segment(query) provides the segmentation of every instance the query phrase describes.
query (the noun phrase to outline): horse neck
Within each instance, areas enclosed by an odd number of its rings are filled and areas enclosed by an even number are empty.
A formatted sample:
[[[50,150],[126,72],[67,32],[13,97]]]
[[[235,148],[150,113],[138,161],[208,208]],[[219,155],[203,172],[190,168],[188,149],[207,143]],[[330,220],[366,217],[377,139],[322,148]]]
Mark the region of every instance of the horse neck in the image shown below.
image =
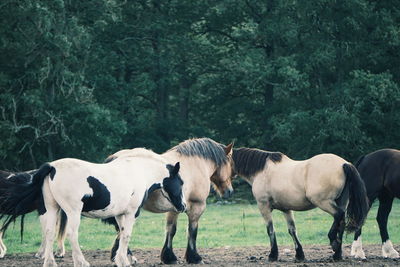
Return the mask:
[[[163,183],[163,179],[168,177],[169,176],[167,173],[161,174],[161,173],[157,175],[149,175],[147,180],[146,178],[145,181],[145,186],[146,190],[150,190],[151,192],[151,189],[159,189],[158,185],[160,185],[160,187]]]
[[[253,185],[255,179],[258,174],[256,175],[250,176],[246,176],[242,174],[238,174],[238,176],[242,178],[245,181],[251,186]]]

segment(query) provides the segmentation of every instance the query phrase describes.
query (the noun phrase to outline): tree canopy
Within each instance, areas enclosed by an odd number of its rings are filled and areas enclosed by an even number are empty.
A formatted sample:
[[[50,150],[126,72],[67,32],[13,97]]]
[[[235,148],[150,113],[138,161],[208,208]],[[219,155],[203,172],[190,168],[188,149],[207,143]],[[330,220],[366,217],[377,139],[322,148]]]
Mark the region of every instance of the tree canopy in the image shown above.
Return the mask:
[[[384,147],[397,148],[400,141],[400,2],[391,0],[311,0],[307,1],[293,0],[243,1],[231,0],[201,1],[179,0],[90,0],[86,1],[64,0],[3,0],[0,5],[0,168],[11,170],[25,170],[35,168],[44,162],[63,157],[72,157],[101,162],[107,155],[124,148],[145,147],[161,152],[190,137],[209,137],[224,144],[235,140],[235,146],[246,146],[282,152],[295,159],[304,159],[319,153],[331,152],[353,161],[360,155]]]

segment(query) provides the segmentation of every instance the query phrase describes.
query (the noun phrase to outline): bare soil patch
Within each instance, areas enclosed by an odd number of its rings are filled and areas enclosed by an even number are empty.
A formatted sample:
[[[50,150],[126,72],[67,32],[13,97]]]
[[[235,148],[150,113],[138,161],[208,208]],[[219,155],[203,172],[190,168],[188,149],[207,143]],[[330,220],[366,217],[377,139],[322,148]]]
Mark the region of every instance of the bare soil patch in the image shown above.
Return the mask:
[[[269,251],[269,247],[230,247],[206,249],[199,248],[199,251],[203,258],[205,266],[213,266],[217,267],[224,266],[257,266],[261,265],[270,266],[367,266],[400,266],[400,260],[386,259],[381,256],[381,249],[380,245],[365,245],[364,250],[368,259],[363,261],[354,259],[350,255],[350,245],[344,246],[344,256],[342,261],[334,262],[331,257],[332,253],[331,249],[327,246],[304,246],[306,258],[305,262],[295,262],[294,257],[295,253],[292,247],[283,246],[279,248],[280,257],[278,262],[268,262],[267,255]],[[42,266],[43,260],[34,258],[34,252],[27,254],[11,254],[0,260],[0,266],[17,267],[23,266],[27,267],[36,266]],[[162,266],[159,257],[160,249],[138,249],[133,252],[138,259],[139,263],[135,265],[140,267],[155,266]],[[112,266],[109,257],[109,251],[97,250],[99,251],[84,251],[84,255],[91,265],[98,267]],[[58,266],[73,266],[70,250],[64,259],[57,259]],[[185,249],[175,249],[175,253],[179,259],[177,266],[194,266],[185,263],[183,258]],[[400,250],[400,246],[396,246],[396,250]]]

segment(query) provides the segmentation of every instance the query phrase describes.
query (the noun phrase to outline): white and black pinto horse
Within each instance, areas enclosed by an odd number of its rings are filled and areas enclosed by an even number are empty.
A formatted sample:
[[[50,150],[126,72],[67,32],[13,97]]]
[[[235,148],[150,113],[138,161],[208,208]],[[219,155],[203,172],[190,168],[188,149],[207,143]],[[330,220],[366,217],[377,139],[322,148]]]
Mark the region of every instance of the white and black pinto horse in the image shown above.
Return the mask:
[[[221,196],[229,197],[233,192],[231,180],[233,170],[232,157],[232,144],[226,146],[216,142],[208,138],[197,138],[184,141],[160,155],[169,163],[179,161],[181,164],[180,174],[184,182],[183,189],[186,198],[187,208],[186,213],[188,217],[188,237],[187,248],[185,254],[185,258],[188,263],[202,263],[202,257],[197,253],[196,243],[198,228],[198,222],[206,207],[206,200],[209,194],[211,183]],[[160,192],[153,192],[144,204],[144,209],[151,212],[160,213],[167,212],[166,219],[166,237],[164,245],[161,252],[161,262],[168,264],[172,264],[177,262],[177,258],[173,251],[172,242],[176,231],[178,214],[173,208],[165,199]],[[137,149],[120,151],[110,156],[106,161],[112,161],[119,157],[123,157],[132,153],[134,154]],[[113,248],[112,259],[118,246],[118,238]],[[113,223],[111,219],[109,223]]]
[[[357,231],[362,225],[368,212],[368,202],[364,184],[355,168],[352,164],[333,154],[323,154],[317,155],[307,160],[296,161],[279,152],[269,152],[256,149],[240,148],[234,150],[233,157],[236,174],[248,182],[252,187],[252,191],[265,222],[271,245],[271,251],[268,259],[275,262],[278,258],[278,248],[272,220],[272,210],[277,209],[284,213],[287,223],[289,233],[294,241],[296,253],[295,258],[300,261],[304,260],[304,253],[296,232],[293,211],[305,211],[318,207],[333,216],[334,221],[328,234],[331,246],[334,252],[333,259],[339,261],[342,257],[342,239],[344,231]],[[345,217],[347,212],[347,222]]]
[[[355,164],[365,184],[370,206],[371,206],[377,198],[379,201],[379,206],[376,219],[378,223],[382,242],[382,256],[388,258],[399,258],[399,253],[395,250],[391,241],[390,240],[387,228],[388,218],[391,211],[394,198],[400,198],[400,151],[395,149],[382,149],[363,156]],[[361,229],[355,233],[353,244],[352,243],[351,255],[357,258],[361,258],[365,259],[365,254],[362,248]]]
[[[57,266],[53,254],[53,244],[56,231],[56,223],[59,211],[65,212],[67,219],[67,233],[71,244],[74,266],[90,266],[83,255],[78,242],[78,231],[81,215],[94,218],[103,218],[115,217],[121,232],[118,251],[115,260],[116,266],[128,266],[132,265],[126,253],[133,226],[141,207],[146,200],[149,193],[158,190],[164,200],[174,207],[175,212],[183,212],[186,208],[185,198],[182,191],[183,182],[179,174],[179,163],[171,165],[155,153],[153,157],[148,155],[143,156],[123,157],[106,164],[97,164],[70,158],[61,159],[44,165],[35,173],[30,184],[14,185],[6,192],[8,203],[14,203],[12,210],[8,210],[6,214],[13,214],[5,221],[5,225],[16,218],[29,204],[27,200],[31,201],[43,197],[45,212],[43,216],[45,239],[44,266]]]

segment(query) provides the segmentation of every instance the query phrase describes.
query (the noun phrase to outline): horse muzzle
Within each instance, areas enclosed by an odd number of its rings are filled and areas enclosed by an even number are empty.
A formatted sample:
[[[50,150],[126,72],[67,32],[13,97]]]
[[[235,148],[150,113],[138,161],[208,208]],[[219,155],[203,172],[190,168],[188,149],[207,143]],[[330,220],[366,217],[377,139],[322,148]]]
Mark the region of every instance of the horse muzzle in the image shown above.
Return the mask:
[[[232,188],[228,188],[224,190],[223,198],[225,199],[229,199],[228,198],[232,197],[234,190]]]
[[[179,209],[177,207],[177,211],[181,213],[185,212],[187,208],[187,207],[186,203],[183,203]]]

